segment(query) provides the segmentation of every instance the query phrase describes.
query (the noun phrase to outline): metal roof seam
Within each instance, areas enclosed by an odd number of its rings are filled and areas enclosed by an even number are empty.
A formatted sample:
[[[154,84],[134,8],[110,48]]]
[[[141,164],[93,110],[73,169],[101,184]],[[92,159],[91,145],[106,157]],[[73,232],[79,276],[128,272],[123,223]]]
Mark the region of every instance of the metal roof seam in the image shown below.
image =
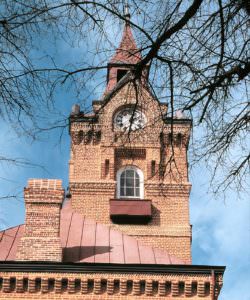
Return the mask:
[[[73,211],[71,214],[71,216],[70,223],[68,229],[67,235],[66,246],[67,248],[68,243],[69,235],[72,222],[73,215]]]
[[[170,264],[172,264],[172,260],[170,255],[167,251],[167,254]]]
[[[97,228],[97,224],[95,221],[95,236],[94,249],[93,248],[94,252],[93,254],[94,258],[94,262],[95,264],[96,256],[96,236]]]
[[[122,232],[122,244],[123,252],[124,264],[126,264],[125,250],[124,247],[124,235]]]
[[[15,233],[15,237],[14,235],[10,248],[6,257],[6,261],[7,260],[10,254],[11,250],[13,246],[19,230],[20,228],[20,224],[19,226],[18,224],[17,229]]]
[[[109,236],[108,234],[109,240],[109,246],[108,259],[109,264],[110,262],[110,255],[111,251],[110,238],[110,230],[111,230],[109,225],[108,229],[109,227]]]
[[[140,250],[138,242],[138,240],[136,240],[138,252],[139,261],[140,265],[141,263]]]
[[[81,248],[83,235],[84,225],[85,220],[85,216],[84,215],[82,222],[82,226],[81,237],[79,243],[79,261],[81,261]]]

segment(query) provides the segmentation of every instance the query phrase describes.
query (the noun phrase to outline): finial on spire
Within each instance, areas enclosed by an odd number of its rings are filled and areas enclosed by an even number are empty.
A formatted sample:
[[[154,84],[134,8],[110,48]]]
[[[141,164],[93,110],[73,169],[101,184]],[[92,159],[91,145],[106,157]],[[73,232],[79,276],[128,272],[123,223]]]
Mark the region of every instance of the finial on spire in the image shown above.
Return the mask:
[[[126,19],[126,21],[130,21],[130,20],[129,5],[127,0],[125,0],[124,11],[124,16]]]

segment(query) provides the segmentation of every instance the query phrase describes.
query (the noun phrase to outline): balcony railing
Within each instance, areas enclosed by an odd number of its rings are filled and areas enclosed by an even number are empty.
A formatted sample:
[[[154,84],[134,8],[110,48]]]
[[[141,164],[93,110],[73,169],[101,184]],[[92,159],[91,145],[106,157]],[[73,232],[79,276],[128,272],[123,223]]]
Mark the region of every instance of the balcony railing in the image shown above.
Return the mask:
[[[152,209],[151,200],[133,199],[111,199],[110,202],[110,216],[111,220],[115,223],[126,224],[124,223],[131,224],[144,224],[148,222],[149,222],[152,217]]]

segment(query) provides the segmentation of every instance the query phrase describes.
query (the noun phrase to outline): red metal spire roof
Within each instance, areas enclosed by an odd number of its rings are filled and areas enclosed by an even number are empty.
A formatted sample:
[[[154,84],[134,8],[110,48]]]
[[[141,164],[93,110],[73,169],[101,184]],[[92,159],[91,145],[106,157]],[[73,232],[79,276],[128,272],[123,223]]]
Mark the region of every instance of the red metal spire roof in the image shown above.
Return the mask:
[[[112,59],[111,59],[110,63],[135,64],[138,63],[141,59],[141,55],[139,50],[138,49],[134,38],[132,32],[130,25],[128,21],[129,17],[127,17],[127,20],[125,24],[123,32],[122,39],[119,46],[116,50],[116,52]]]
[[[130,17],[128,13],[125,16],[126,20],[121,41],[119,46],[116,50],[116,52],[112,58],[109,62],[108,67],[108,71],[107,84],[106,89],[104,93],[104,96],[114,88],[119,80],[118,75],[118,69],[125,70],[129,70],[130,66],[136,64],[141,61],[142,58],[139,49],[138,49],[134,38],[132,32],[129,21]]]

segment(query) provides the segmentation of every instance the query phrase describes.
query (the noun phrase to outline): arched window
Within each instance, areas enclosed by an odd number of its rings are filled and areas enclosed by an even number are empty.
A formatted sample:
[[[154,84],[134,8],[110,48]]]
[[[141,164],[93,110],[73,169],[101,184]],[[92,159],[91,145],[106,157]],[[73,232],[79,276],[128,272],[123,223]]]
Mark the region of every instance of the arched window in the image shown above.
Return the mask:
[[[137,168],[133,166],[126,166],[118,171],[117,174],[117,197],[120,198],[143,198],[143,175],[142,171]]]

